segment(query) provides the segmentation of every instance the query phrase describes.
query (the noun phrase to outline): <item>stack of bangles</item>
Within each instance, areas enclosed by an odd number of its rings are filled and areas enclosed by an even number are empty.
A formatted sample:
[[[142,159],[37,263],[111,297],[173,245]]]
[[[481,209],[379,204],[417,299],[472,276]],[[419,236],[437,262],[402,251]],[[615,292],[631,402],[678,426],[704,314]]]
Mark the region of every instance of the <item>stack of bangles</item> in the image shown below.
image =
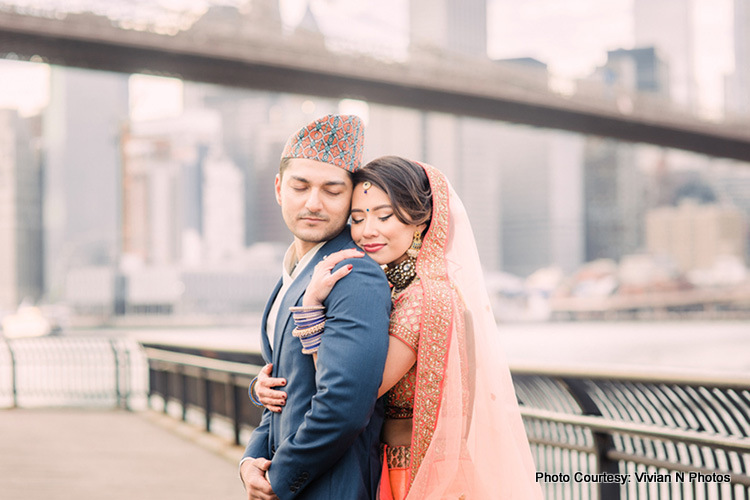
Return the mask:
[[[303,354],[312,354],[318,351],[326,320],[324,306],[320,305],[316,306],[302,306],[290,307],[296,327],[293,331],[293,335],[301,340]]]

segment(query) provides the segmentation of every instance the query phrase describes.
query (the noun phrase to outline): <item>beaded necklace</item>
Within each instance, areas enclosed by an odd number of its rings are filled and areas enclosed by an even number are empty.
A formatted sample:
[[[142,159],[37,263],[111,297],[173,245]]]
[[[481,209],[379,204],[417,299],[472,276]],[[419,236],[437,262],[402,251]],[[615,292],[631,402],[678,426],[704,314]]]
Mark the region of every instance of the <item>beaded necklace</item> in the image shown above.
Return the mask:
[[[392,296],[404,290],[416,277],[416,257],[407,256],[407,258],[398,264],[384,266],[384,271],[389,282],[393,287],[392,292]]]

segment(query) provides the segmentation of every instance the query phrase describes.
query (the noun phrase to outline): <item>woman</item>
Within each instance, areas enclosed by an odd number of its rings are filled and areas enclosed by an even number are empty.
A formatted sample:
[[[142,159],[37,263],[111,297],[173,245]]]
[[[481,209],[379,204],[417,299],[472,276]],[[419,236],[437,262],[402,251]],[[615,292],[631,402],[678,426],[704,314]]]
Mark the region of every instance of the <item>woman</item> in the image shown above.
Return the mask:
[[[385,394],[385,421],[382,433],[385,457],[380,499],[541,499],[541,491],[534,480],[534,466],[507,365],[501,347],[484,285],[474,238],[463,206],[443,174],[434,168],[396,157],[381,157],[355,172],[351,214],[353,240],[384,268],[392,287],[391,339],[380,394]],[[332,254],[317,267],[295,319],[305,352],[313,352],[324,332],[324,312],[321,305],[335,282],[346,274],[345,269],[330,273],[342,256]],[[286,393],[270,389],[286,381],[260,376],[258,383],[258,397],[271,411],[280,411]]]

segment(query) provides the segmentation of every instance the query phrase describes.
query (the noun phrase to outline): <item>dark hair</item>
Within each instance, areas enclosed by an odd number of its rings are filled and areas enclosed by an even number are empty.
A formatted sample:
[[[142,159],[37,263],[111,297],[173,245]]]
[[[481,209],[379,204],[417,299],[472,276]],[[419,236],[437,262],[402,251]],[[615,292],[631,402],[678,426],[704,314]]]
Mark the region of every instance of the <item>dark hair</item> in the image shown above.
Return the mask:
[[[424,223],[429,224],[432,214],[432,195],[428,177],[424,169],[418,163],[396,156],[384,156],[371,161],[353,174],[353,181],[355,186],[361,183],[368,181],[385,192],[391,202],[396,216],[401,223],[418,225]]]

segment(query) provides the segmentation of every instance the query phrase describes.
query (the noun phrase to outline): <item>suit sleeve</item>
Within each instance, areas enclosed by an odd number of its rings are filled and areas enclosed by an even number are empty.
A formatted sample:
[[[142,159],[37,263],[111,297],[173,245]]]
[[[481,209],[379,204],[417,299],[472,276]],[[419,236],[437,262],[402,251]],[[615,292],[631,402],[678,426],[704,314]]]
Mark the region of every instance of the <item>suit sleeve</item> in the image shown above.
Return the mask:
[[[374,409],[387,355],[389,318],[391,305],[389,287],[381,268],[371,259],[353,259],[340,265],[352,263],[353,271],[337,283],[325,302],[327,321],[319,350],[316,377],[316,393],[313,397],[311,407],[298,431],[280,444],[273,458],[269,475],[274,491],[280,495],[288,495],[293,484],[301,491],[312,481],[331,468],[343,455],[368,425]]]

